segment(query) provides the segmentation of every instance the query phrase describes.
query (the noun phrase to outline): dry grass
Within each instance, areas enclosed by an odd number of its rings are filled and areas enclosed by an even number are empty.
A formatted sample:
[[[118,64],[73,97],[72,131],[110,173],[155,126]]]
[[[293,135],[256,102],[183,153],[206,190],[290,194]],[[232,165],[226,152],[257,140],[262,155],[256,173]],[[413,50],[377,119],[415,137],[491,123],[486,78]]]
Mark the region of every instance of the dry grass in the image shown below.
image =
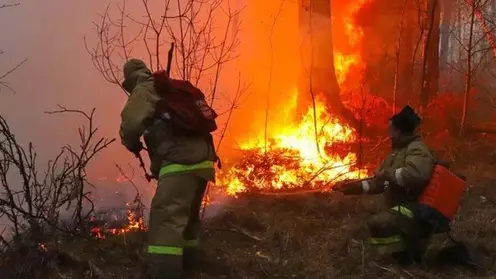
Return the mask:
[[[422,265],[404,269],[393,264],[389,257],[378,257],[370,254],[363,242],[368,234],[362,224],[369,215],[382,210],[382,197],[344,197],[339,194],[308,194],[296,196],[278,196],[246,195],[224,203],[221,207],[211,209],[217,214],[204,222],[203,247],[209,259],[225,276],[201,274],[193,274],[188,278],[310,278],[314,279],[337,278],[496,278],[496,240],[494,236],[496,232],[496,190],[493,186],[496,176],[493,172],[494,166],[487,163],[477,167],[469,166],[462,170],[468,175],[471,187],[466,196],[459,218],[454,225],[454,234],[456,238],[470,244],[482,256],[484,268],[476,270],[459,267],[441,267],[434,260],[438,250],[450,244],[449,239],[442,235],[435,237],[426,262]],[[68,240],[57,249],[56,258],[52,253],[41,267],[49,267],[50,275],[43,274],[43,278],[140,278],[145,255],[146,233],[138,232],[113,237],[103,240]]]
[[[461,267],[441,267],[435,263],[434,256],[439,248],[450,244],[446,236],[437,236],[434,240],[426,263],[422,266],[416,266],[406,269],[396,266],[386,257],[379,257],[369,254],[363,240],[366,236],[366,232],[362,225],[367,216],[381,210],[381,197],[344,197],[339,194],[316,194],[301,196],[263,196],[257,195],[245,196],[232,201],[223,207],[214,218],[209,219],[205,224],[204,241],[203,246],[211,261],[216,263],[216,267],[224,271],[226,278],[432,278],[493,278],[496,274],[494,257],[496,250],[495,230],[496,212],[496,190],[492,188],[493,179],[491,174],[480,170],[471,181],[477,185],[468,192],[459,218],[454,225],[455,234],[458,239],[468,242],[483,256],[485,268],[476,271]],[[144,233],[135,233],[111,238],[103,241],[70,244],[70,251],[94,265],[93,274],[107,278],[138,278],[144,256],[143,249]],[[73,268],[60,272],[70,276],[61,278],[89,278],[89,271],[76,273]],[[219,275],[196,274],[189,278],[219,278]],[[98,266],[99,272],[94,270]]]

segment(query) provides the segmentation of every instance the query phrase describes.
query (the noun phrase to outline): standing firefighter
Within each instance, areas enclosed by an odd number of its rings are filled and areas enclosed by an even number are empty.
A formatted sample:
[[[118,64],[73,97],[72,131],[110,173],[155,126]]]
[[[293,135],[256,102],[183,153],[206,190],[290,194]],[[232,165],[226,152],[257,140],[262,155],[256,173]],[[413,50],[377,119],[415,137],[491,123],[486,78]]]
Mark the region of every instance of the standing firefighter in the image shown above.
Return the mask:
[[[141,60],[131,59],[123,65],[124,78],[123,87],[130,95],[121,115],[122,120],[120,134],[123,145],[138,158],[143,146],[139,138],[144,137],[151,163],[152,177],[158,178],[158,186],[151,204],[148,238],[148,278],[158,279],[181,278],[183,271],[183,263],[187,269],[196,255],[199,238],[200,223],[199,212],[208,181],[214,181],[214,163],[217,158],[210,133],[216,129],[215,120],[217,115],[205,102],[203,93],[187,81],[168,79],[168,72],[162,71],[153,74]]]
[[[420,206],[418,202],[433,173],[437,161],[415,131],[421,121],[420,117],[407,105],[402,111],[392,117],[389,122],[392,151],[385,159],[376,171],[374,177],[366,180],[353,182],[345,182],[337,185],[335,189],[348,195],[361,194],[375,194],[384,193],[388,210],[372,216],[367,223],[371,237],[370,243],[379,254],[390,253],[399,264],[406,265],[415,262],[420,262],[427,248],[431,227],[427,222],[418,216]]]

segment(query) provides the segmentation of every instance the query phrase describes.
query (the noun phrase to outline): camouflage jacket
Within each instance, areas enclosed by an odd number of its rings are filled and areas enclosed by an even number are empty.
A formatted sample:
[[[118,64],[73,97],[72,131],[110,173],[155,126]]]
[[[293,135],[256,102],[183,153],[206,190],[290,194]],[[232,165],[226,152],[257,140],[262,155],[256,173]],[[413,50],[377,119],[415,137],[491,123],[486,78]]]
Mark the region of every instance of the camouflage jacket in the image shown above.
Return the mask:
[[[139,143],[141,136],[144,136],[145,143],[150,157],[152,174],[156,177],[159,172],[161,167],[171,164],[180,164],[189,165],[199,163],[206,160],[215,161],[216,157],[214,148],[210,142],[204,138],[186,137],[177,137],[172,135],[172,127],[164,121],[155,117],[156,116],[155,107],[160,98],[155,89],[151,72],[141,60],[133,59],[126,63],[124,67],[124,78],[123,87],[130,93],[129,97],[121,113],[120,137],[123,145],[131,149]]]

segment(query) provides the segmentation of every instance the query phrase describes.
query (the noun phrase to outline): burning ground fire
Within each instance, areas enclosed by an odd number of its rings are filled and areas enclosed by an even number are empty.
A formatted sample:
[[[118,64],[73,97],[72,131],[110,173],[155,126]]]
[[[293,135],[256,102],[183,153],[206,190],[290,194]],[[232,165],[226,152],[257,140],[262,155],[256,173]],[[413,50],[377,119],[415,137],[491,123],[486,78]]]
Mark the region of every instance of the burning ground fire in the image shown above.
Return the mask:
[[[255,140],[242,143],[240,147],[243,153],[242,158],[223,175],[219,179],[218,184],[226,187],[228,195],[234,195],[244,192],[262,192],[266,193],[297,192],[312,190],[322,190],[341,180],[363,177],[367,175],[367,171],[356,168],[357,155],[350,151],[350,144],[356,142],[357,136],[354,130],[340,122],[338,118],[334,117],[327,112],[324,103],[316,102],[315,113],[317,124],[314,120],[314,111],[311,107],[298,123],[282,123],[272,132],[273,136],[265,143],[263,135]],[[292,103],[284,113],[284,115],[291,115],[296,108],[297,92],[294,89]],[[316,124],[318,133],[314,133]]]
[[[359,140],[356,131],[326,110],[326,106],[323,101],[317,99],[315,105],[309,107],[304,115],[296,121],[291,117],[296,114],[299,90],[295,88],[289,93],[290,103],[278,107],[277,113],[286,116],[274,127],[270,127],[270,136],[263,133],[254,139],[240,144],[242,156],[227,172],[219,175],[218,184],[222,187],[226,187],[227,195],[235,195],[246,192],[260,192],[269,194],[296,193],[329,189],[334,184],[338,181],[363,177],[367,176],[368,171],[357,167],[357,154],[351,150],[352,145]],[[339,45],[346,49],[334,49],[334,66],[338,82],[341,86],[348,77],[361,75],[355,71],[363,71],[363,62],[360,55],[360,49],[363,36],[363,30],[355,24],[356,15],[362,6],[370,0],[347,1],[344,14],[336,15],[342,23],[342,27],[340,39],[347,40]]]
[[[92,226],[90,230],[91,234],[97,238],[104,239],[108,235],[118,235],[123,234],[134,231],[141,231],[146,230],[146,226],[142,214],[142,210],[137,210],[137,208],[133,208],[130,203],[126,203],[125,217],[118,212],[114,212],[110,211],[104,212],[105,217],[99,216],[94,218],[89,222],[93,222],[98,223]]]

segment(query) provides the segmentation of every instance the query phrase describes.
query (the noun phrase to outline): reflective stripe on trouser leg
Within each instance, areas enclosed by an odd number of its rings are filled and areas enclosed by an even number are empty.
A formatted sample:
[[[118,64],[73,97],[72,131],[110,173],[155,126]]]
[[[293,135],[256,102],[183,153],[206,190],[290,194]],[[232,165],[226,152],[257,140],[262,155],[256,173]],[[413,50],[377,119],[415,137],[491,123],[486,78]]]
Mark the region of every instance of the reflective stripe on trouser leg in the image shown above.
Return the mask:
[[[409,218],[413,218],[414,216],[413,212],[408,208],[405,206],[396,206],[392,208],[391,207],[391,211],[399,213],[404,216],[408,217]]]
[[[149,245],[148,248],[147,252],[150,254],[172,255],[179,256],[183,255],[183,248],[181,247],[160,246],[157,246]]]
[[[423,257],[429,246],[430,239],[430,235],[432,228],[428,225],[419,221],[418,219],[414,218],[415,216],[411,208],[415,208],[413,204],[408,207],[406,206],[396,206],[390,209],[393,212],[399,213],[397,225],[403,236],[405,244],[405,249],[409,250],[414,256],[417,261],[421,261]]]
[[[370,244],[377,245],[385,245],[398,243],[402,241],[402,239],[400,235],[393,235],[395,236],[385,237],[380,238],[378,237],[371,237],[370,240]]]
[[[184,243],[183,234],[190,218],[190,213],[196,190],[198,178],[195,174],[183,173],[184,174],[170,175],[160,177],[158,186],[152,202],[150,213],[150,221],[148,235],[148,272],[151,277],[161,278],[165,275],[172,277],[179,276],[183,273],[182,258]]]
[[[397,218],[396,217],[396,213],[391,211],[385,211],[374,215],[370,217],[367,221],[367,226],[368,226],[371,238],[370,237],[369,243],[374,251],[381,254],[392,253],[404,250],[405,248],[405,243],[400,231],[396,225]]]
[[[392,235],[394,236],[386,237],[372,237],[369,239],[369,243],[376,253],[383,254],[389,254],[400,251],[404,250],[406,246],[402,236],[400,235]]]

